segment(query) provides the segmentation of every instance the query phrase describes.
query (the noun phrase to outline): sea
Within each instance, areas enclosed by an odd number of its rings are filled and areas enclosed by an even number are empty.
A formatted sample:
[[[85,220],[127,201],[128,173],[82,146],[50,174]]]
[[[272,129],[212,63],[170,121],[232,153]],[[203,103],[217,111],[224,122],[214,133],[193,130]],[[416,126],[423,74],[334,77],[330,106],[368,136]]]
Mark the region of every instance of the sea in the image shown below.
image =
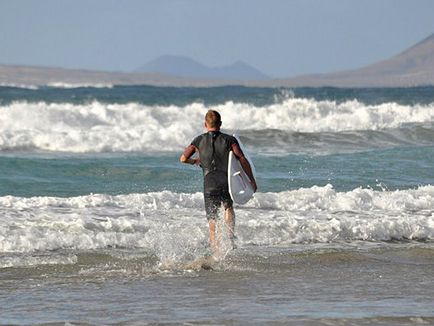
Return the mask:
[[[170,87],[57,84],[43,87],[0,85],[0,325],[423,325],[434,324],[434,88],[260,88],[244,87],[178,88]],[[210,253],[202,190],[203,177],[200,168],[179,163],[179,156],[194,137],[204,132],[204,115],[211,108],[222,114],[223,132],[238,135],[256,168],[258,191],[246,205],[236,205],[236,250],[231,248],[222,219],[218,220],[219,257],[206,264],[201,263]]]

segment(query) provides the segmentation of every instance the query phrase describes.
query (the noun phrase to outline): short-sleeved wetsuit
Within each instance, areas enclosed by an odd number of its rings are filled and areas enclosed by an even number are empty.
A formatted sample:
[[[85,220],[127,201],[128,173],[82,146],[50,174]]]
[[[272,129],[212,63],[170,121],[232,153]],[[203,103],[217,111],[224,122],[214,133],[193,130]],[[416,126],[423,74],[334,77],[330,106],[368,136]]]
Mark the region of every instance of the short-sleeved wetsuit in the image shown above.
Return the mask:
[[[219,208],[223,202],[224,208],[231,208],[233,203],[229,193],[228,182],[228,162],[229,152],[233,151],[234,155],[239,159],[244,156],[235,137],[216,131],[210,131],[195,138],[190,145],[184,152],[184,157],[189,158],[196,152],[198,152],[204,176],[204,196],[207,219],[215,219]]]

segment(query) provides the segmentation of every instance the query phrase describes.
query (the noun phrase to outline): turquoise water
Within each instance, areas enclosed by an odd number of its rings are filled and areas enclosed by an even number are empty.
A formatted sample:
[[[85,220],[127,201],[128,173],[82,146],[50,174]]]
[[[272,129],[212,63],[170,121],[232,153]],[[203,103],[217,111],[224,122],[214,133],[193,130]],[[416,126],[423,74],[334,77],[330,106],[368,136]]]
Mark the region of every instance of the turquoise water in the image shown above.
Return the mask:
[[[434,87],[396,89],[347,89],[325,88],[273,89],[234,87],[200,88],[172,88],[139,86],[71,88],[38,87],[30,89],[0,86],[0,324],[107,324],[126,325],[151,323],[236,324],[302,324],[406,325],[432,322],[434,241]],[[203,119],[207,109],[217,109],[223,116],[223,132],[238,134],[254,162],[259,190],[248,204],[235,207],[238,250],[231,251],[221,220],[218,226],[222,255],[209,271],[196,262],[209,253],[207,228],[202,197],[202,174],[199,168],[179,163],[179,156],[195,136],[203,132]]]
[[[175,192],[193,193],[202,191],[202,181],[201,172],[197,169],[184,167],[179,164],[179,153],[150,156],[141,154],[63,155],[43,154],[12,154],[0,156],[1,183],[0,196],[12,195],[21,197],[44,196],[58,196],[62,197],[79,196],[97,193],[114,195],[168,190]],[[419,147],[401,147],[352,153],[325,155],[288,155],[275,157],[269,155],[253,154],[259,184],[261,192],[278,192],[331,184],[338,191],[348,191],[360,187],[380,190],[385,189],[390,190],[416,188],[421,185],[434,184],[434,174],[432,170],[432,163],[434,156],[434,146],[423,146]]]
[[[71,88],[39,87],[35,89],[30,89],[11,87],[0,87],[0,104],[6,104],[16,101],[59,103],[87,103],[93,101],[108,103],[128,103],[132,102],[153,105],[167,105],[174,104],[183,106],[193,102],[201,102],[209,105],[213,105],[230,101],[254,104],[261,106],[274,103],[290,94],[302,98],[311,98],[319,101],[324,100],[332,100],[340,102],[356,99],[367,104],[394,102],[402,104],[432,104],[434,87],[398,88],[388,88],[384,89],[372,88],[334,88],[330,87],[316,88],[298,88],[294,89],[280,88],[260,88],[231,86],[227,87],[197,88],[164,87],[142,86],[114,86],[110,88],[79,87]]]

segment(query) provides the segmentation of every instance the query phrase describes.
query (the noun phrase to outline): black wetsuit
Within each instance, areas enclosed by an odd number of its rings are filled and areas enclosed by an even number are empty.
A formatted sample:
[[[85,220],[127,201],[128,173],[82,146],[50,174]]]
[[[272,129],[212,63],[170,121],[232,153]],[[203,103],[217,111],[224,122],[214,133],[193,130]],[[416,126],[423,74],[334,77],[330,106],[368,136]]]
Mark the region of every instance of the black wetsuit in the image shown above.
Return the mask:
[[[229,152],[232,150],[239,159],[244,156],[235,137],[216,131],[210,131],[195,138],[183,154],[188,158],[193,155],[194,151],[198,152],[204,175],[204,194],[206,214],[208,219],[215,219],[219,208],[223,202],[225,208],[232,207],[233,203],[229,193],[228,182],[228,164]]]

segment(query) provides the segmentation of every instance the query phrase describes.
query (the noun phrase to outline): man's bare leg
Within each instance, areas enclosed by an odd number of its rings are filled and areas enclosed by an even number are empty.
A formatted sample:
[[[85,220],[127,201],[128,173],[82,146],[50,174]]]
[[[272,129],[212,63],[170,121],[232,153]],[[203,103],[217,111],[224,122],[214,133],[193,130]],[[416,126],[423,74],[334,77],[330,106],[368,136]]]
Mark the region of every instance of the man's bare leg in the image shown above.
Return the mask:
[[[229,237],[231,241],[232,248],[234,249],[236,248],[235,241],[235,213],[233,207],[225,207],[225,211],[224,216],[226,227]]]
[[[214,219],[209,219],[208,224],[209,222],[209,237],[211,250],[214,257],[217,258],[219,254],[219,250],[217,241],[216,236],[216,220]]]

